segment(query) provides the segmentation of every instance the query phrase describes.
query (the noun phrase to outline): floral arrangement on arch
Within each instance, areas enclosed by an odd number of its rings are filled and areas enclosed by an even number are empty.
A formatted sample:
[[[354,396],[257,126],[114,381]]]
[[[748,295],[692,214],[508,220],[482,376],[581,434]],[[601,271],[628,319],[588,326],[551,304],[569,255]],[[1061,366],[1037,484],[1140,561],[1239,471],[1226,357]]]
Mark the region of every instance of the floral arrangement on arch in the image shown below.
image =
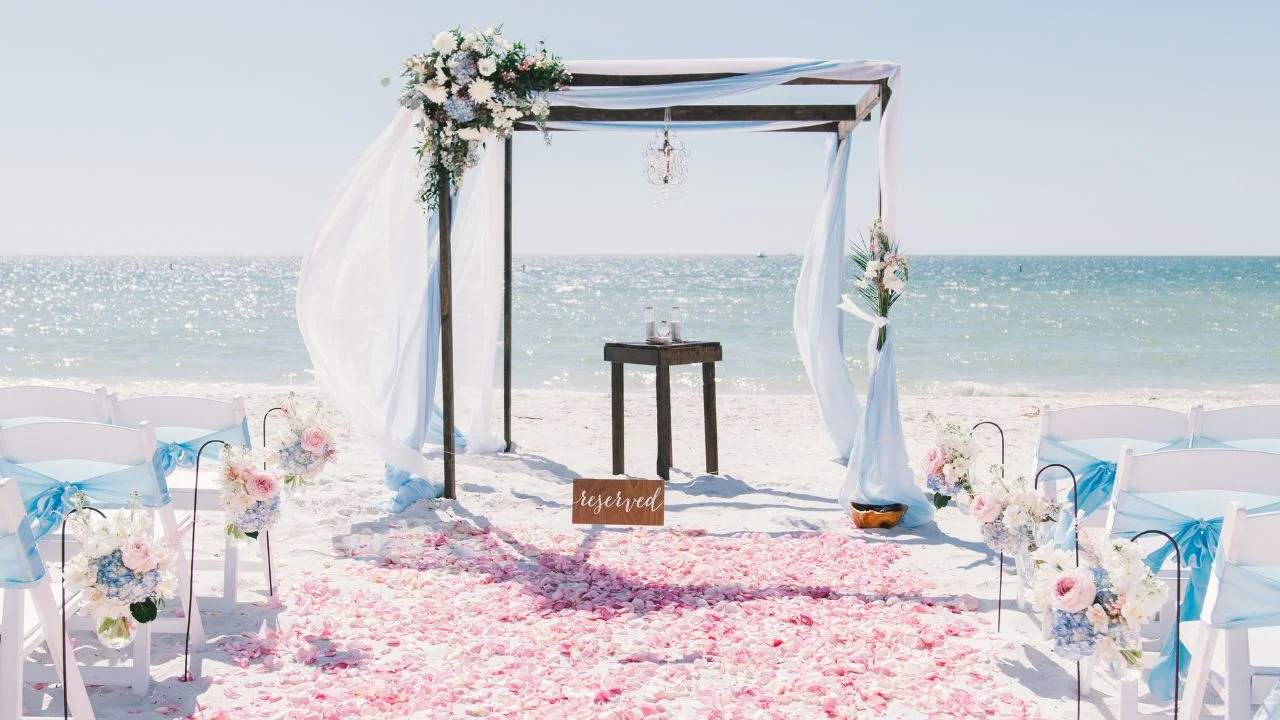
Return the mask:
[[[1072,552],[1047,546],[1034,556],[1037,580],[1034,587],[1033,602],[1037,610],[1049,612],[1051,632],[1056,652],[1071,660],[1081,660],[1094,655],[1106,668],[1124,679],[1136,678],[1142,669],[1141,626],[1152,619],[1165,603],[1169,588],[1154,576],[1146,564],[1142,547],[1127,540],[1110,538],[1102,529],[1092,528],[1081,532],[1079,540],[1080,563],[1078,568]]]
[[[960,497],[965,504],[972,501],[974,494],[971,478],[971,468],[978,452],[970,433],[955,423],[941,424],[933,414],[929,413],[926,417],[934,423],[936,431],[935,442],[921,462],[921,468],[925,477],[925,487],[931,492],[934,506],[939,509],[946,507],[954,497]]]
[[[83,593],[84,601],[78,612],[92,616],[97,637],[108,648],[121,649],[133,641],[138,625],[153,622],[167,599],[174,597],[177,582],[170,547],[153,541],[150,525],[135,498],[126,509],[105,519],[85,510],[82,497],[77,499],[78,510],[71,519],[72,528],[81,544],[81,551],[67,562],[64,573],[69,588]]]
[[[861,273],[855,283],[864,304],[878,317],[887,317],[891,308],[902,295],[909,277],[907,257],[900,252],[897,240],[889,238],[883,227],[882,219],[876,216],[868,230],[868,237],[859,245],[853,245],[850,250],[851,260]],[[882,349],[886,339],[886,328],[880,327],[876,349]]]
[[[331,430],[317,421],[318,406],[310,411],[299,409],[295,395],[282,404],[287,422],[287,429],[279,438],[270,460],[282,471],[284,485],[291,490],[299,490],[320,474],[327,464],[336,460],[337,447]]]
[[[972,517],[979,523],[984,542],[995,551],[1014,556],[1020,556],[1037,551],[1045,540],[1048,525],[1057,521],[1062,507],[1057,500],[1029,487],[1023,476],[1011,482],[1004,479],[1002,466],[993,465],[990,470],[992,479],[972,500],[969,510]]]
[[[259,533],[270,529],[278,519],[281,510],[283,482],[278,476],[259,467],[260,461],[251,450],[242,446],[230,446],[223,449],[221,456],[221,496],[226,518],[225,535],[236,539],[257,538]]]
[[[545,124],[550,108],[546,93],[561,88],[572,79],[561,61],[541,45],[532,53],[521,43],[511,43],[502,36],[500,29],[462,31],[457,28],[436,35],[431,52],[406,58],[402,74],[407,81],[399,102],[403,107],[423,112],[416,126],[423,132],[417,151],[422,182],[418,199],[431,210],[439,206],[439,181],[443,178],[457,186],[465,170],[475,165],[481,145],[490,138],[504,139],[513,131],[516,120],[531,118],[550,141]]]

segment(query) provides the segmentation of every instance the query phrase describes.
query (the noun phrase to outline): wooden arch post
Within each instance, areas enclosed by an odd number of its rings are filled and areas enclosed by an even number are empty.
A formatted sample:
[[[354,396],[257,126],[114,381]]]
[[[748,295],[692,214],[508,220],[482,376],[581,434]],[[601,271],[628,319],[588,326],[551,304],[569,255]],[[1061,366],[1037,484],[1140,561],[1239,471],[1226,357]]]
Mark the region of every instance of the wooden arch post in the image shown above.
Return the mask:
[[[442,390],[444,498],[456,499],[455,480],[455,433],[451,277],[451,250],[450,241],[452,217],[452,201],[450,184],[446,173],[441,172],[438,184],[438,218],[440,275],[441,365]]]

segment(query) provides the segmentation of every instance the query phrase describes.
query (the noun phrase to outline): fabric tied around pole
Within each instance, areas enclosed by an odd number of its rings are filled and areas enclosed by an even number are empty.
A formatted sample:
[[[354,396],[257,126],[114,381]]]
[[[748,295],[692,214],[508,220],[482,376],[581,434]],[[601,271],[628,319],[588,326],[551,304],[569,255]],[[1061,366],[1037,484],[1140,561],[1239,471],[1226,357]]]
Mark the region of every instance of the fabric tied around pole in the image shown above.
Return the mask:
[[[202,456],[199,451],[206,442],[219,441],[235,446],[252,447],[252,442],[246,418],[239,424],[186,440],[178,441],[168,441],[158,438],[154,464],[156,471],[163,476],[169,476],[178,468],[191,469],[195,467],[198,454],[202,458],[215,459],[220,457],[222,445],[217,443],[207,449]],[[164,429],[157,429],[158,436]]]
[[[33,533],[29,525],[23,523],[15,533],[0,534],[0,587],[8,589],[20,589],[32,587],[45,577],[45,568],[38,551]]]
[[[1172,536],[1180,551],[1183,566],[1191,570],[1182,601],[1182,611],[1178,622],[1200,620],[1213,568],[1223,522],[1223,517],[1192,517],[1139,494],[1124,492],[1113,503],[1112,535],[1129,538],[1147,530],[1160,530]],[[1175,685],[1175,650],[1177,623],[1172,624],[1156,664],[1152,667],[1148,679],[1148,687],[1153,697],[1161,701],[1173,700]],[[1154,572],[1158,572],[1174,553],[1168,542],[1162,544],[1147,557],[1147,565]],[[1181,661],[1176,670],[1178,676],[1184,676],[1190,666],[1191,654],[1183,644],[1179,656]],[[1280,510],[1280,500],[1253,511]]]
[[[75,506],[76,496],[82,493],[97,505],[124,507],[136,496],[143,507],[158,508],[167,504],[170,500],[167,484],[151,463],[126,466],[95,476],[72,480],[53,477],[26,465],[0,460],[0,475],[15,478],[22,496],[26,512],[33,523],[32,530],[37,541],[49,534]]]
[[[900,524],[905,527],[915,527],[933,520],[933,506],[915,480],[907,451],[901,422],[893,347],[893,335],[886,318],[872,316],[864,312],[847,296],[840,308],[872,323],[869,351],[870,374],[865,407],[847,466],[846,478],[839,495],[841,505],[846,506],[852,502],[869,505],[906,504],[907,510]],[[880,328],[885,331],[885,343],[878,352],[875,347]]]

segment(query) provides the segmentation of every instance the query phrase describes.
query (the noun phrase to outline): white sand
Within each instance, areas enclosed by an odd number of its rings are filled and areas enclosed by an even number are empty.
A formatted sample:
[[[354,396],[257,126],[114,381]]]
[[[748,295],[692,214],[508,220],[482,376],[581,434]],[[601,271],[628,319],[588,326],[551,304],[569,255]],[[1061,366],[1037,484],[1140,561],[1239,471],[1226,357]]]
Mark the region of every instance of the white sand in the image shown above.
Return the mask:
[[[382,484],[382,464],[335,413],[331,416],[342,444],[340,460],[309,492],[292,501],[281,526],[272,533],[280,582],[286,584],[305,570],[340,572],[332,551],[333,541],[350,533],[377,533],[393,524],[439,522],[439,515],[481,516],[496,524],[530,523],[570,530],[570,480],[574,477],[610,476],[610,406],[607,394],[518,390],[514,397],[514,436],[520,450],[513,455],[459,457],[457,502],[422,503],[405,514],[389,517],[380,507],[390,495]],[[820,426],[815,400],[810,396],[724,395],[719,397],[720,476],[704,475],[700,393],[685,391],[673,396],[674,467],[667,497],[667,525],[718,531],[851,531],[847,515],[833,500],[845,473]],[[1107,403],[1149,404],[1184,411],[1195,403],[1213,407],[1280,401],[1280,391],[1270,387],[1194,393],[1140,390],[1094,394],[1053,393],[1012,396],[903,396],[901,406],[911,455],[919,456],[933,436],[925,413],[964,423],[993,419],[1005,428],[1011,474],[1029,471],[1041,402],[1059,406]],[[992,553],[982,544],[973,521],[953,508],[938,513],[937,527],[884,533],[885,539],[910,545],[913,555],[908,562],[938,583],[938,595],[972,594],[981,601],[983,614],[993,621],[997,577]],[[1029,614],[1012,607],[1012,576],[1007,576],[1003,635],[1009,643],[1006,671],[1010,685],[1037,701],[1048,716],[1074,717],[1074,666],[1055,658]],[[195,695],[212,692],[207,683],[181,684],[181,636],[158,639],[151,696],[141,699],[123,688],[90,690],[99,717],[170,717],[182,713],[154,714],[156,707],[175,706],[190,712]],[[132,383],[111,387],[122,396],[156,393],[246,397],[256,438],[261,415],[291,389],[286,387],[176,383]],[[627,470],[634,476],[652,477],[655,458],[654,401],[649,391],[629,393],[627,409]],[[211,639],[253,630],[274,612],[260,602],[229,614],[206,614]],[[1114,687],[1103,678],[1095,686],[1085,717],[1115,717]],[[201,537],[208,550],[221,545],[212,519]],[[201,579],[201,593],[212,591],[221,578],[207,572]],[[325,397],[315,386],[294,387],[304,399]],[[998,460],[998,438],[990,431],[987,458]],[[217,674],[216,651],[204,666],[205,675]],[[253,599],[260,582],[250,577]]]

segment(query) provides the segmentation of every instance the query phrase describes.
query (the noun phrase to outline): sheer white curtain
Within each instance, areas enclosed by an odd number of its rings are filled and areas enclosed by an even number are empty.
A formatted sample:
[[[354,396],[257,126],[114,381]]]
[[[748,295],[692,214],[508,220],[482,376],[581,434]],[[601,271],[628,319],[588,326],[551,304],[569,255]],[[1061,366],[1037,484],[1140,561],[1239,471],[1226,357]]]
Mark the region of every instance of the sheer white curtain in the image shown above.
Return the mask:
[[[842,458],[849,458],[862,412],[862,408],[845,361],[843,346],[843,314],[838,307],[844,282],[847,170],[851,140],[847,134],[833,145],[828,160],[826,190],[808,240],[796,289],[793,316],[793,327],[801,360],[816,394],[823,423]]]

